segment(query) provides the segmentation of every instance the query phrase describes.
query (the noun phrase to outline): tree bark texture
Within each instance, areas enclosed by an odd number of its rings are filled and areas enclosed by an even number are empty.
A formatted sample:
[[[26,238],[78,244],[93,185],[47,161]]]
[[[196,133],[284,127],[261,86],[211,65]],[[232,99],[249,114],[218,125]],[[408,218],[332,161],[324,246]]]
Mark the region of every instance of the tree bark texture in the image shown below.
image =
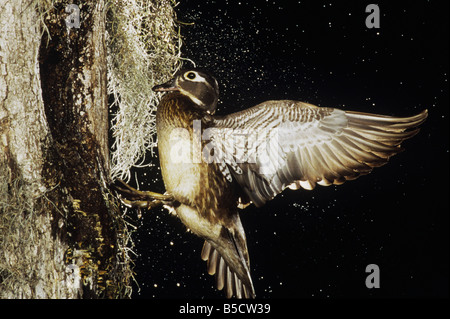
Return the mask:
[[[126,246],[126,228],[114,199],[108,191],[109,177],[108,112],[106,85],[105,1],[79,1],[81,28],[68,28],[64,20],[69,14],[64,9],[73,1],[56,1],[48,5],[46,1],[18,0],[1,2],[0,7],[0,239],[0,297],[17,298],[79,298],[120,297],[128,294],[131,273],[123,247]]]

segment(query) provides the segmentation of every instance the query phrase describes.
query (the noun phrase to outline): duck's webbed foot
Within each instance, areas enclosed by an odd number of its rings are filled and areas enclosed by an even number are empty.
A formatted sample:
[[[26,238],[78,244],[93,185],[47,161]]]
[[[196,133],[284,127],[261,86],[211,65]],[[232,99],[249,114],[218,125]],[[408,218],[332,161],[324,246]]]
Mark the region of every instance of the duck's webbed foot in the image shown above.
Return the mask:
[[[173,206],[174,197],[170,194],[162,194],[149,191],[141,191],[134,188],[127,184],[123,181],[118,179],[110,186],[118,192],[119,198],[124,205],[128,207],[135,208],[144,208],[149,209],[160,206],[164,205]]]

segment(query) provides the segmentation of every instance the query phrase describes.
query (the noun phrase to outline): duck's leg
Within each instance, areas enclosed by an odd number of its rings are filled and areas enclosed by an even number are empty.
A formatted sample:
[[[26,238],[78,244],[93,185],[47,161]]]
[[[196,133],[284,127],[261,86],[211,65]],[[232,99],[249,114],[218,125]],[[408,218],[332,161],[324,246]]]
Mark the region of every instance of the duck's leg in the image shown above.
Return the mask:
[[[121,180],[116,180],[112,187],[121,195],[120,199],[125,206],[136,208],[146,208],[148,209],[164,205],[170,205],[174,199],[172,195],[168,194],[162,194],[149,191],[141,191],[134,188],[127,184]]]
[[[157,207],[164,205],[163,201],[157,200],[151,200],[153,201],[145,200],[128,200],[122,197],[120,197],[120,201],[126,206],[132,208],[144,208],[149,209]]]

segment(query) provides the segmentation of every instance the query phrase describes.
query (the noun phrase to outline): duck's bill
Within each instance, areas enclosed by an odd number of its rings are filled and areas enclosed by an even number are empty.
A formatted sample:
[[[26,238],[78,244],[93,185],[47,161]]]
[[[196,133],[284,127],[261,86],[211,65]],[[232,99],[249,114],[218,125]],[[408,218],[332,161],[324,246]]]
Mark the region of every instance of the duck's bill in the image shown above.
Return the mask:
[[[163,84],[155,86],[151,89],[155,92],[161,92],[174,91],[178,91],[179,89],[176,85],[175,81],[173,80],[171,80]]]

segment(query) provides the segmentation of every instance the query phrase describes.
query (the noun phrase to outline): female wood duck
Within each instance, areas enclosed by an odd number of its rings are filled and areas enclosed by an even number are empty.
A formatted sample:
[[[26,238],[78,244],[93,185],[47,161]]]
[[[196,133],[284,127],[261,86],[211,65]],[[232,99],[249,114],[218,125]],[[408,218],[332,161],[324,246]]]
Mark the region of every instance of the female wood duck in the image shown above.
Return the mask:
[[[224,116],[214,116],[219,96],[218,83],[214,77],[201,69],[185,69],[180,71],[168,82],[153,88],[156,92],[166,92],[158,106],[156,118],[159,154],[163,179],[167,190],[166,195],[138,191],[128,187],[128,205],[148,207],[163,204],[170,208],[193,233],[205,239],[205,243],[201,255],[207,263],[208,273],[216,276],[218,290],[225,288],[227,297],[248,298],[256,297],[250,273],[250,266],[245,233],[237,210],[252,203],[259,207],[288,187],[294,189],[312,189],[317,185],[338,185],[368,173],[374,168],[385,164],[390,157],[400,152],[402,142],[418,133],[418,126],[426,120],[427,110],[415,116],[400,118],[320,107],[305,103],[290,100],[268,101],[243,111]]]

